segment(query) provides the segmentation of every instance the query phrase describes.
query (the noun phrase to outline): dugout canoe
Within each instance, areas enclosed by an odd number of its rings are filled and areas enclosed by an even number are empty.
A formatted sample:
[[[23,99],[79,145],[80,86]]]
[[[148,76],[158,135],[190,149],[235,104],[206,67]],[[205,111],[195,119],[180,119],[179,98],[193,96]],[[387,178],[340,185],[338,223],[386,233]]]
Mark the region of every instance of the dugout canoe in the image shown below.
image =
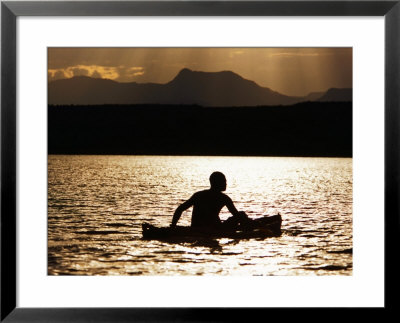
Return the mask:
[[[276,214],[278,215],[266,216],[254,219],[244,225],[240,225],[234,228],[227,229],[213,230],[201,228],[195,228],[184,226],[176,226],[175,228],[167,227],[157,227],[148,223],[142,223],[142,235],[144,240],[152,240],[171,241],[176,240],[180,241],[201,239],[206,238],[214,239],[219,238],[244,239],[250,239],[255,238],[262,239],[270,237],[281,236],[281,230],[282,218],[280,214]]]

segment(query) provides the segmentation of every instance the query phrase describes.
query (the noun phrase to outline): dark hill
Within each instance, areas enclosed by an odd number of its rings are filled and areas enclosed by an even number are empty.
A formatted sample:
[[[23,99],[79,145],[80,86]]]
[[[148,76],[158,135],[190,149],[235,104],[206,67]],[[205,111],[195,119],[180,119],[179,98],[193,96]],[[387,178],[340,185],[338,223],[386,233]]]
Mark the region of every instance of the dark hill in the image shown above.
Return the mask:
[[[217,107],[222,106],[254,106],[277,105],[289,105],[308,100],[308,98],[287,96],[258,85],[254,82],[243,78],[237,74],[229,71],[215,72],[199,72],[183,68],[173,80],[166,84],[146,83],[121,83],[105,79],[98,79],[82,76],[50,82],[48,86],[48,103],[52,105],[87,105],[120,104],[192,104]]]
[[[68,79],[57,80],[49,83],[48,88],[48,100],[49,104],[62,105],[88,105],[111,104],[126,104],[142,102],[146,103],[151,102],[154,98],[155,93],[159,93],[163,85],[148,83],[149,84],[127,83],[121,83],[106,79],[100,79],[83,76],[79,76]]]
[[[344,88],[345,89],[331,88],[322,96],[318,99],[318,101],[325,102],[351,102],[352,100],[352,89]]]
[[[298,98],[286,96],[273,91],[268,88],[261,87],[254,82],[243,78],[237,74],[230,71],[214,72],[215,73],[205,72],[195,72],[188,69],[183,69],[173,80],[166,85],[169,93],[174,98],[168,103],[187,104],[196,104],[204,106],[249,106],[272,105],[289,105],[298,102]]]
[[[303,98],[304,102],[311,101],[317,101],[327,92],[311,92],[313,93],[309,93],[306,97]]]
[[[340,102],[308,102],[292,106],[264,107],[240,107],[206,108],[198,106],[181,106],[149,105],[127,106],[48,106],[48,148],[50,154],[92,154],[209,155],[274,156],[352,156],[352,104]]]

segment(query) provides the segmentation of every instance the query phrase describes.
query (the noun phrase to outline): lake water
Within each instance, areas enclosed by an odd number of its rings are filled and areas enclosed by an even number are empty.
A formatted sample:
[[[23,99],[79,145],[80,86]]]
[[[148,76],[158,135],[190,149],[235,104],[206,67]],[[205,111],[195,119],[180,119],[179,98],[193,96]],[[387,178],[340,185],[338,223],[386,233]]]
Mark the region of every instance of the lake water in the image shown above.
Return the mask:
[[[352,231],[352,158],[211,157],[151,156],[72,156],[50,155],[48,159],[48,275],[352,275]],[[195,192],[209,187],[209,175],[214,171],[221,171],[226,175],[228,187],[225,193],[231,197],[238,210],[243,210],[252,218],[280,213],[283,219],[281,236],[262,240],[252,239],[248,240],[218,239],[206,242],[173,244],[156,241],[145,241],[141,239],[141,223],[146,222],[160,226],[169,226],[175,208]],[[180,217],[179,225],[190,225],[191,208]],[[220,214],[221,219],[229,218],[229,213],[225,207]]]

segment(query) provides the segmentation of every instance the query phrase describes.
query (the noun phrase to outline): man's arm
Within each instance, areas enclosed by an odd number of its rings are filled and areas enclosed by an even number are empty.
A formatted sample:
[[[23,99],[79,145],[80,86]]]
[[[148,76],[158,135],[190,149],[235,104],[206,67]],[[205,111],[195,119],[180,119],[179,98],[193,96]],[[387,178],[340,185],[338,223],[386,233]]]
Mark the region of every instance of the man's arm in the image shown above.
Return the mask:
[[[174,213],[171,225],[171,227],[175,227],[177,223],[181,216],[182,212],[194,205],[194,196],[191,197],[191,198],[179,206]]]
[[[226,199],[225,204],[229,211],[232,215],[236,216],[240,215],[241,212],[238,211],[234,205],[232,200],[231,199],[231,198],[226,195]]]
[[[226,204],[225,204],[228,209],[233,216],[232,218],[235,219],[241,223],[247,223],[250,221],[251,221],[248,216],[244,211],[238,211],[234,205],[232,200],[227,196],[226,197]]]

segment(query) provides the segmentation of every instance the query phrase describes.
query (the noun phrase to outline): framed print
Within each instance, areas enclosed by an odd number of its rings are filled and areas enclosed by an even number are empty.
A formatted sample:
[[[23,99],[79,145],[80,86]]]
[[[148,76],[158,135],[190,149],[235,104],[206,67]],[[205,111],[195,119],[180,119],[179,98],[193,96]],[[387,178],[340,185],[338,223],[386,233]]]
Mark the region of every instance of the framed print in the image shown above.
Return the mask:
[[[7,322],[26,321],[232,321],[280,308],[393,308],[393,301],[388,291],[399,281],[392,273],[393,236],[398,235],[399,1],[214,1],[34,2],[6,1],[2,2],[1,209],[1,319]]]

